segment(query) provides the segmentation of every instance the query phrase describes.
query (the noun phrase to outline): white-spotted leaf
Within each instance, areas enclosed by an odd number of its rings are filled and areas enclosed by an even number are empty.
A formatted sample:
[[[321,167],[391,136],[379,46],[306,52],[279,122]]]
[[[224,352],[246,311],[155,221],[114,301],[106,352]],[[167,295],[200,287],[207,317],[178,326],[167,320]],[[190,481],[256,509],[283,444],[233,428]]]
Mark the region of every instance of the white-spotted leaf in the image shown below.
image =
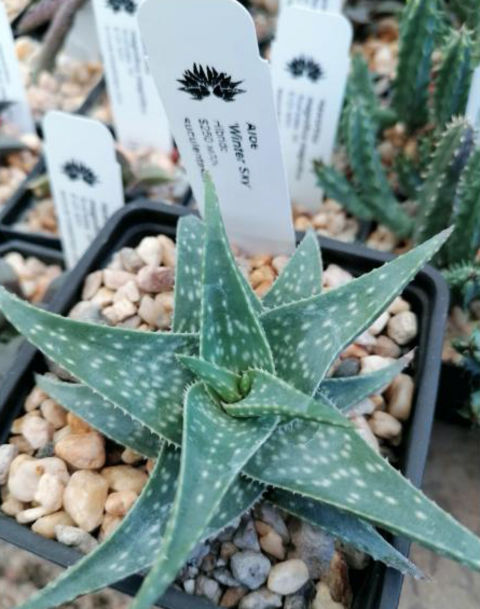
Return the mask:
[[[346,346],[370,326],[445,242],[451,231],[445,231],[420,246],[400,257],[338,288],[299,302],[277,308],[263,314],[261,320],[266,332],[274,357],[276,373],[283,379],[305,393],[313,394],[324,377],[330,366]]]
[[[53,314],[22,301],[0,288],[0,305],[5,315],[13,325],[47,356],[82,382],[149,428],[171,442],[179,444],[181,440],[182,401],[185,387],[192,379],[192,375],[176,358],[177,354],[196,354],[198,347],[198,339],[192,335],[168,333],[151,333],[79,322]]]
[[[263,298],[262,303],[266,308],[272,308],[298,301],[319,294],[322,286],[322,261],[317,237],[314,231],[309,231],[306,235],[269,291]]]
[[[316,394],[316,398],[320,400],[323,399],[333,404],[341,411],[346,413],[354,406],[366,398],[376,393],[380,393],[403,369],[409,365],[413,357],[413,351],[400,358],[394,363],[384,368],[368,374],[348,377],[332,378],[324,379],[321,383]]]
[[[264,484],[294,492],[344,510],[396,534],[404,536],[472,568],[480,569],[480,540],[426,497],[363,440],[356,430],[306,421],[297,421],[277,429],[244,469],[247,474]]]
[[[375,560],[380,561],[389,566],[398,570],[404,574],[412,575],[417,578],[424,578],[423,573],[409,560],[384,539],[372,525],[357,518],[325,504],[284,491],[276,490],[268,497],[270,501],[283,510],[309,523],[322,529],[336,538],[360,551],[365,552]]]
[[[43,391],[66,409],[79,417],[105,436],[119,444],[129,448],[140,454],[150,458],[156,458],[160,451],[162,443],[161,437],[106,400],[87,386],[79,384],[62,382],[48,376],[36,376],[36,383]]]
[[[230,249],[220,213],[217,197],[212,181],[207,177],[205,184],[206,197],[205,206],[206,224],[205,261],[203,272],[203,294],[200,353],[202,358],[218,366],[227,368],[237,373],[251,367],[273,371],[272,355],[264,332],[244,287],[244,282]]]
[[[184,365],[196,376],[208,385],[212,389],[226,402],[234,402],[240,400],[241,396],[239,387],[240,381],[240,376],[225,369],[199,358],[191,356],[178,356],[179,361]]]
[[[246,398],[231,404],[224,404],[225,411],[233,416],[242,418],[270,416],[278,416],[288,419],[298,418],[318,421],[342,427],[350,427],[352,423],[329,404],[310,397],[293,388],[283,381],[264,371],[250,371],[245,373],[241,383],[249,388]]]
[[[198,333],[200,328],[201,293],[202,289],[202,269],[204,248],[205,230],[203,223],[197,217],[189,215],[180,219],[177,230],[176,260],[173,323],[173,332],[180,332]]]
[[[149,609],[174,579],[196,545],[205,536],[205,531],[225,495],[235,491],[232,487],[244,465],[266,440],[276,426],[276,419],[272,417],[261,420],[247,421],[235,419],[225,414],[210,398],[202,384],[195,384],[187,392],[184,409],[184,437],[178,486],[172,513],[167,524],[161,550],[152,568],[135,599],[132,609]]]

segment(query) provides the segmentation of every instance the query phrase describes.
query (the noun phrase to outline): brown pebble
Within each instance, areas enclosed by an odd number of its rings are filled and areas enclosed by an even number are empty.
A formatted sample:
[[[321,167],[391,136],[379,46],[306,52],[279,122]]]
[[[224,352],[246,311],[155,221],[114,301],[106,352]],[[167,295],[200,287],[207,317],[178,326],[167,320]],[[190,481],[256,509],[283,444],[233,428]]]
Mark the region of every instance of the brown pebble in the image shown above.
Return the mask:
[[[55,444],[55,454],[73,467],[82,470],[89,470],[100,469],[105,463],[106,458],[105,447],[105,440],[101,435],[95,432],[88,433],[70,434]]]
[[[117,491],[119,492],[114,492],[109,495],[106,502],[105,507],[106,512],[113,516],[122,517],[126,515],[133,505],[138,497],[137,493],[133,491]]]
[[[220,607],[231,608],[236,607],[242,598],[248,593],[248,589],[241,587],[237,587],[233,588],[230,588],[225,592],[220,601]]]
[[[172,268],[163,267],[145,266],[137,273],[137,284],[143,291],[153,293],[159,293],[172,290],[174,282],[174,274]]]

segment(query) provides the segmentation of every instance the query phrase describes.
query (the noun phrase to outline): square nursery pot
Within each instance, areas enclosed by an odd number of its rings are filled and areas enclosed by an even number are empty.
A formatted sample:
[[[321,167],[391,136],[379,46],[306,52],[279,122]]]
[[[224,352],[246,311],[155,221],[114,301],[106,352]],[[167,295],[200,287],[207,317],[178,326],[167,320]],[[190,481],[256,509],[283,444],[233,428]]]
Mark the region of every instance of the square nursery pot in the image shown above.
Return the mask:
[[[448,290],[440,274],[430,267],[425,267],[404,292],[418,316],[419,322],[418,346],[414,370],[415,385],[414,408],[401,448],[400,465],[403,474],[417,486],[421,484],[428,450],[439,376],[444,323],[448,308]],[[125,246],[135,247],[144,236],[162,233],[175,238],[177,221],[188,211],[184,208],[138,201],[117,212],[107,224],[74,270],[70,273],[69,280],[57,294],[49,307],[56,312],[66,314],[79,299],[84,278],[89,273],[105,266],[113,253]],[[33,384],[33,375],[46,369],[42,355],[32,347],[25,345],[14,366],[0,388],[0,443],[6,441],[13,420],[19,416],[26,396]],[[352,577],[355,598],[354,609],[395,609],[398,605],[403,579],[402,574],[373,561],[369,568],[357,577]],[[2,514],[0,518],[0,538],[32,552],[62,566],[72,565],[80,556],[76,550],[35,534],[29,528]],[[363,274],[391,259],[390,255],[371,251],[359,246],[342,244],[328,239],[320,239],[325,263],[335,263],[356,275]],[[159,603],[165,609],[213,609],[214,605],[204,599],[188,595],[172,586]],[[115,585],[117,589],[133,595],[141,582],[141,576],[133,576]],[[393,543],[405,556],[409,551],[409,541],[394,538]]]
[[[29,210],[35,205],[36,199],[33,193],[28,187],[29,182],[40,176],[46,171],[45,163],[42,157],[16,191],[0,210],[0,238],[5,237],[43,246],[61,251],[62,247],[60,237],[46,233],[38,232],[29,232],[18,228],[17,223],[21,221]],[[191,188],[189,186],[185,193],[176,204],[171,205],[190,208],[193,200]],[[139,197],[134,193],[131,194],[125,193],[125,202],[127,205]]]
[[[472,373],[464,367],[455,365],[451,363],[443,362],[441,367],[441,371],[438,397],[435,414],[436,418],[447,423],[458,425],[462,427],[472,427],[473,422],[459,412],[468,405],[470,395],[474,388],[474,377]]]

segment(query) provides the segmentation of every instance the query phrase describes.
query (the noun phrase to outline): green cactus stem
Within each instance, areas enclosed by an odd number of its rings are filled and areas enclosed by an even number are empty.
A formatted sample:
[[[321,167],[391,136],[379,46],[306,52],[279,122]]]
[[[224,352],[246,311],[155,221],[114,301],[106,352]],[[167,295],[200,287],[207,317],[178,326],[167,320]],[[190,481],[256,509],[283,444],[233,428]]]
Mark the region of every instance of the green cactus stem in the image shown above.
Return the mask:
[[[473,68],[472,55],[472,42],[470,33],[465,28],[459,32],[452,30],[443,52],[443,60],[435,82],[435,90],[433,98],[433,108],[435,121],[438,129],[442,132],[446,125],[455,116],[465,115]]]
[[[448,126],[440,140],[434,153],[426,175],[425,181],[419,193],[417,218],[414,238],[417,243],[421,243],[449,225],[452,216],[454,199],[460,177],[468,161],[474,145],[473,130],[465,119],[454,119]]]
[[[412,131],[427,124],[429,115],[428,104],[430,77],[432,66],[432,57],[435,41],[435,35],[439,22],[438,0],[410,0],[405,7],[401,22],[399,50],[399,61],[394,86],[393,106],[401,118]]]
[[[480,247],[480,149],[476,149],[472,154],[463,172],[456,192],[452,217],[452,223],[455,228],[447,248],[449,264],[456,264],[475,259],[476,254]]]
[[[358,100],[350,104],[347,110],[346,145],[355,183],[359,191],[363,205],[371,210],[372,215],[380,222],[389,228],[400,237],[409,237],[413,227],[413,222],[395,198],[382,165],[376,146],[375,129],[369,112],[363,102]]]

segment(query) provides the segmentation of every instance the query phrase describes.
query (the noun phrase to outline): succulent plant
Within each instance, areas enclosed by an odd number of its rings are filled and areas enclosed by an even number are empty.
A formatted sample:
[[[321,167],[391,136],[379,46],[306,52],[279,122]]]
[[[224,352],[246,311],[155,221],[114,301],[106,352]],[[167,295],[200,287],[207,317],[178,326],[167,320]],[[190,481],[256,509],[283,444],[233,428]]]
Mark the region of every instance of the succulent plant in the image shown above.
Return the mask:
[[[148,333],[75,321],[26,304],[2,288],[0,292],[0,307],[12,324],[49,357],[80,381],[74,385],[39,376],[38,384],[56,400],[110,438],[157,461],[143,493],[117,530],[100,546],[23,605],[23,609],[45,609],[63,604],[82,594],[97,590],[129,575],[151,568],[133,604],[134,609],[149,608],[173,581],[196,545],[224,528],[272,489],[267,497],[283,509],[318,526],[394,568],[420,577],[420,572],[376,531],[375,526],[410,539],[475,569],[480,569],[480,540],[430,501],[362,439],[345,415],[353,405],[389,382],[407,363],[406,359],[370,375],[343,379],[327,378],[328,369],[344,348],[369,326],[446,241],[448,230],[401,257],[335,290],[321,293],[321,258],[315,234],[308,233],[263,301],[258,300],[238,268],[229,247],[213,185],[206,179],[205,224],[192,216],[181,218],[178,229],[174,318],[171,332]]]
[[[339,201],[352,214],[366,220],[375,220],[388,228],[401,240],[412,236],[414,243],[419,243],[448,226],[452,221],[459,224],[459,236],[465,228],[469,214],[478,218],[480,202],[478,195],[478,178],[473,170],[479,156],[474,150],[474,134],[466,120],[461,118],[465,113],[473,70],[475,64],[471,32],[465,26],[458,30],[448,24],[448,15],[440,0],[411,0],[405,7],[401,21],[399,48],[399,60],[390,106],[378,97],[366,62],[359,54],[353,58],[341,126],[341,135],[347,154],[351,175],[350,180],[334,169],[319,162],[315,163],[319,184],[327,195]],[[393,175],[382,163],[377,147],[384,130],[396,123],[403,124],[418,143],[416,154],[400,151],[396,157]],[[450,240],[448,255],[442,260],[446,264],[468,260],[472,250],[471,239],[463,248],[459,238]],[[440,38],[442,61],[434,74],[432,56]],[[406,197],[410,200],[408,206],[402,204]]]
[[[476,425],[480,425],[480,330],[480,326],[472,331],[471,337],[467,340],[455,341],[454,346],[461,355],[462,359],[461,366],[468,372],[470,377],[471,391],[469,398],[469,403],[464,406],[459,413]]]

